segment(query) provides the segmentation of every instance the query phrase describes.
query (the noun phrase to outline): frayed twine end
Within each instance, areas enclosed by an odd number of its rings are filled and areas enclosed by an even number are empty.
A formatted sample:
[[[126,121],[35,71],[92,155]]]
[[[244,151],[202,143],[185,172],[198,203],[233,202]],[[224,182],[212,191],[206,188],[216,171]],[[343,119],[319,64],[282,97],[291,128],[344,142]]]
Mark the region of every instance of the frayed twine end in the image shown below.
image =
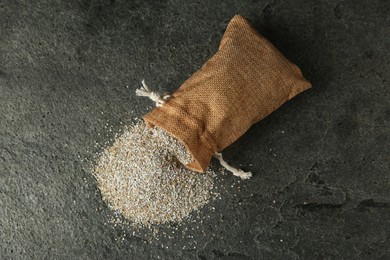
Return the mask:
[[[160,107],[164,105],[166,101],[170,99],[171,97],[171,95],[161,95],[156,92],[151,91],[149,87],[146,85],[145,80],[142,80],[141,82],[143,86],[139,89],[136,89],[136,95],[139,96],[147,97],[156,103],[156,107]]]
[[[242,179],[249,179],[252,177],[252,173],[250,172],[246,172],[240,169],[235,168],[230,165],[223,159],[222,154],[223,153],[216,153],[215,152],[214,157],[219,160],[221,165],[227,170],[233,173],[233,175],[241,178]]]

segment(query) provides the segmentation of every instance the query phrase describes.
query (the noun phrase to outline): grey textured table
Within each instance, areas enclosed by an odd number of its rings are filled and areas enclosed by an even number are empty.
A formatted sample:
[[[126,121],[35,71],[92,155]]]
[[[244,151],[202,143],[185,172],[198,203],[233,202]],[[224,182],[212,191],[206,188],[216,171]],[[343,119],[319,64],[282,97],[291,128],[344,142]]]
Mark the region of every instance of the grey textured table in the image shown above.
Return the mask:
[[[2,259],[34,258],[39,259],[264,259],[329,259],[336,258],[389,259],[390,202],[389,167],[390,104],[389,89],[389,57],[390,42],[389,23],[390,3],[384,0],[344,1],[117,1],[9,1],[1,0],[0,5],[0,254]],[[226,158],[232,163],[253,171],[255,178],[238,184],[236,178],[224,175],[222,185],[230,187],[221,200],[213,202],[203,210],[210,216],[203,225],[189,223],[178,229],[197,227],[190,237],[161,238],[158,242],[132,235],[132,230],[116,227],[106,222],[110,212],[104,204],[89,172],[90,162],[103,143],[111,139],[122,123],[126,124],[147,112],[148,102],[135,96],[134,91],[144,77],[151,86],[173,91],[214,53],[228,21],[235,14],[243,15],[285,55],[299,66],[313,85],[312,89],[300,95],[257,124],[244,136],[225,151]],[[106,125],[112,126],[112,132],[106,130]]]

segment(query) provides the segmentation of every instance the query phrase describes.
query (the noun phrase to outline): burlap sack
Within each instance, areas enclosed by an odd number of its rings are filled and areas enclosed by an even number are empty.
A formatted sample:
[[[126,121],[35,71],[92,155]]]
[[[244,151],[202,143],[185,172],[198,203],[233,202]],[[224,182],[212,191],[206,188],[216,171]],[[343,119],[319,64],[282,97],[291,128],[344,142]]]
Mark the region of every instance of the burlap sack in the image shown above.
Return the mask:
[[[218,151],[222,150],[234,142],[246,132],[252,125],[268,115],[287,101],[301,92],[311,87],[310,83],[303,77],[300,69],[289,61],[267,40],[263,37],[242,17],[237,15],[229,23],[221,41],[218,51],[172,95],[171,99],[162,106],[154,109],[143,118],[151,126],[157,126],[163,129],[176,138],[182,141],[195,161],[186,165],[189,169],[203,173],[208,166],[213,155]]]

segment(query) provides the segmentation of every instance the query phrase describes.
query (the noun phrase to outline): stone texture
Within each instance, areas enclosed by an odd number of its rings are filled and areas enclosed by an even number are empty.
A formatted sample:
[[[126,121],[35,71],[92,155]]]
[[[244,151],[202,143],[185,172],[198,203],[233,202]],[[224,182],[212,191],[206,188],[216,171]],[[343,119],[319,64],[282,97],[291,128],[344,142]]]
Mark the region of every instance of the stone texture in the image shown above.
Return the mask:
[[[0,1],[0,254],[3,258],[108,259],[309,259],[358,258],[385,259],[390,257],[389,246],[390,215],[389,144],[390,127],[389,62],[390,34],[388,24],[389,2],[384,0],[258,1],[96,1],[49,1]],[[299,66],[313,85],[312,89],[300,95],[256,125],[244,136],[225,151],[226,160],[254,172],[254,179],[243,182],[229,175],[224,177],[221,185],[229,188],[222,198],[203,210],[211,216],[202,225],[190,223],[178,229],[193,229],[192,238],[168,237],[153,242],[106,223],[110,212],[103,203],[89,170],[94,154],[125,124],[147,112],[148,101],[135,97],[134,91],[144,77],[151,86],[173,91],[214,53],[227,23],[236,14],[243,15],[284,54]]]

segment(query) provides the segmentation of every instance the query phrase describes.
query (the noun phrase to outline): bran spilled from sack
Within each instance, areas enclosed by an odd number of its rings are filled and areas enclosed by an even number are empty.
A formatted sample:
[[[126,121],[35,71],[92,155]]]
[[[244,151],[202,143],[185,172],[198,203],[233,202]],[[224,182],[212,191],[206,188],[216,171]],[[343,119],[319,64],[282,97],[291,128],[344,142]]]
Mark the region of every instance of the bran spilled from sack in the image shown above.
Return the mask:
[[[147,226],[159,224],[180,223],[194,211],[198,210],[208,203],[213,194],[215,172],[208,170],[204,175],[186,169],[183,164],[190,162],[191,158],[182,144],[162,130],[156,127],[151,129],[142,121],[136,121],[135,124],[125,127],[120,135],[116,136],[114,143],[110,146],[106,147],[99,156],[93,171],[95,177],[103,199],[111,209],[125,217],[131,223],[141,226]]]

